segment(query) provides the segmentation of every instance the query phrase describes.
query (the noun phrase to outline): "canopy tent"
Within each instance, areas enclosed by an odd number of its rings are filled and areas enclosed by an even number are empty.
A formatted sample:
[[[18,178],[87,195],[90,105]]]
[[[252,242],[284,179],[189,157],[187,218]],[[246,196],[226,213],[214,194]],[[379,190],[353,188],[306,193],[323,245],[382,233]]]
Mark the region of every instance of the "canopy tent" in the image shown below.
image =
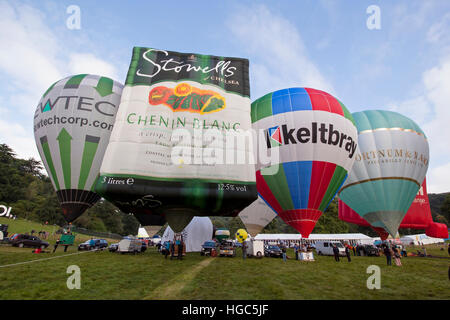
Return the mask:
[[[137,238],[148,238],[149,236],[145,229],[143,227],[139,227],[138,231]]]
[[[258,234],[254,239],[258,240],[262,240],[266,242],[274,242],[281,241],[285,242],[294,243],[302,241],[311,243],[315,243],[317,241],[343,241],[355,243],[373,244],[373,238],[363,234],[359,233],[345,233],[341,234],[310,234],[308,238],[304,238],[299,234]]]
[[[203,244],[205,241],[212,240],[213,234],[213,225],[209,217],[194,217],[181,233],[186,246],[186,252],[200,252]],[[175,235],[172,229],[168,226],[165,231],[162,238],[162,244],[166,241],[173,241]]]
[[[401,242],[406,245],[414,244],[415,245],[423,245],[439,243],[444,243],[444,240],[440,238],[436,238],[430,237],[425,234],[416,234],[414,235],[407,235],[400,238]]]

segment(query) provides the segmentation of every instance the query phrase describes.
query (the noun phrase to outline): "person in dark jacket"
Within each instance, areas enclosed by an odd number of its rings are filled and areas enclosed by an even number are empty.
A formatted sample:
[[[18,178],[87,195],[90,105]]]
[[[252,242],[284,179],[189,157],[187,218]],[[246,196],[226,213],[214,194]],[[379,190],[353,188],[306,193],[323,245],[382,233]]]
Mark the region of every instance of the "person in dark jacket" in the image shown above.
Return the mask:
[[[244,240],[242,243],[242,255],[243,259],[246,259],[247,253],[247,246]]]
[[[333,245],[333,249],[334,257],[336,262],[340,262],[339,255],[339,250],[336,245]]]
[[[171,251],[171,255],[170,259],[172,260],[175,256],[175,241],[171,242],[171,248],[170,253]]]
[[[351,262],[350,250],[347,245],[346,247],[345,245],[345,252],[349,263],[350,262]]]
[[[386,257],[388,267],[389,266],[393,265],[392,264],[392,259],[391,248],[390,250],[389,246],[385,245],[384,249],[384,253]]]
[[[283,261],[286,262],[286,251],[287,253],[286,247],[283,243],[281,246],[281,248]]]
[[[356,256],[356,246],[354,245],[353,244],[352,249],[354,256]]]
[[[182,260],[183,247],[183,243],[182,239],[177,240],[178,242],[178,258],[176,259]]]

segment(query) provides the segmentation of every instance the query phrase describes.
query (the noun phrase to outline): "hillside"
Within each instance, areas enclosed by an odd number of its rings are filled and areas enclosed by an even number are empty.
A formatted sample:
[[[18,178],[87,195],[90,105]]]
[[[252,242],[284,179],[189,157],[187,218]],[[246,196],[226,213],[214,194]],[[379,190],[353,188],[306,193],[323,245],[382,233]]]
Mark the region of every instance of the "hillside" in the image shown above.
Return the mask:
[[[49,178],[43,174],[43,167],[41,162],[31,158],[27,160],[17,158],[13,150],[5,144],[0,144],[0,204],[12,207],[12,213],[21,219],[61,226],[67,224],[63,218],[57,198]],[[122,212],[106,200],[101,200],[72,223],[73,225],[94,231],[115,233],[120,235],[137,234],[139,223],[133,216]],[[314,233],[335,233],[360,232],[372,236],[377,236],[371,228],[361,227],[344,222],[338,219],[338,210],[336,200],[333,200],[326,211],[320,218],[315,227]],[[429,194],[434,221],[448,224],[450,220],[450,193]],[[245,227],[238,217],[233,218],[223,217],[210,217],[216,228],[228,228],[232,234],[238,229]],[[266,233],[297,233],[297,231],[277,217],[262,231]],[[403,230],[405,234],[418,231]],[[160,234],[164,231],[162,227]]]

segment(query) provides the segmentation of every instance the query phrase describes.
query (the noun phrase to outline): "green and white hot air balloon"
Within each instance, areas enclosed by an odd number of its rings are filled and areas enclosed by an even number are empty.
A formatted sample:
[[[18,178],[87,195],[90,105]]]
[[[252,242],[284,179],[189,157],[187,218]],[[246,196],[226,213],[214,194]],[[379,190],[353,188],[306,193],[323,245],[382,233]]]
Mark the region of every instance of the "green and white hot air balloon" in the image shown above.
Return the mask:
[[[44,165],[55,189],[62,208],[65,219],[69,222],[74,220],[101,198],[93,190],[114,123],[121,96],[123,85],[109,78],[96,75],[81,74],[68,77],[56,82],[45,92],[37,106],[34,117],[34,132],[36,144]]]
[[[358,130],[358,148],[356,152],[355,161],[347,179],[339,192],[339,197],[343,201],[374,227],[382,228],[395,238],[398,228],[421,186],[427,171],[429,159],[429,148],[427,138],[419,126],[412,120],[398,113],[380,110],[370,110],[352,114]]]

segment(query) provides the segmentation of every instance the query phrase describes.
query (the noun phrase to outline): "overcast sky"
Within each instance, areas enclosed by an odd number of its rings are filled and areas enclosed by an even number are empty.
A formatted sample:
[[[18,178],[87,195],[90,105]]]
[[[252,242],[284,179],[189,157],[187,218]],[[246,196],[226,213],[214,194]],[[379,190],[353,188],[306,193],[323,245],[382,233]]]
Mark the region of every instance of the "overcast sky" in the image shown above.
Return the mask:
[[[69,75],[80,73],[88,73],[109,76],[123,83],[127,72],[133,46],[145,46],[176,51],[242,57],[250,59],[251,100],[254,100],[271,91],[288,87],[311,87],[327,91],[341,100],[351,112],[369,109],[386,109],[399,112],[411,118],[420,125],[428,137],[430,148],[430,163],[427,179],[429,192],[450,192],[450,0],[424,1],[420,0],[336,1],[327,0],[237,1],[95,1],[0,1],[0,143],[7,143],[23,158],[33,157],[40,159],[35,145],[32,126],[34,110],[42,94],[54,82]],[[80,7],[81,29],[69,29],[66,24],[71,15],[67,10],[72,3]],[[380,29],[369,29],[366,23],[371,14],[366,12],[370,5],[377,5],[380,10]]]

